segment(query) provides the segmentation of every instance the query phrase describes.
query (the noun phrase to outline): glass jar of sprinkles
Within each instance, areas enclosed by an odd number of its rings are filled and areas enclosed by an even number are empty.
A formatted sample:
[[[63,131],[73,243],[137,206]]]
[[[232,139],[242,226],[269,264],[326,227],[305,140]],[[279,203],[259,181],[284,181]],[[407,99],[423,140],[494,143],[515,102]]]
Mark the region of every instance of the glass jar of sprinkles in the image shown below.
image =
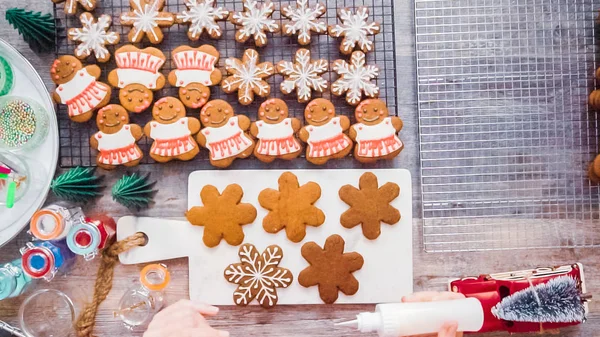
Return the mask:
[[[47,136],[49,127],[49,119],[47,111],[38,103],[32,99],[15,96],[6,96],[0,98],[0,149],[15,150],[30,150],[35,148],[41,144]]]

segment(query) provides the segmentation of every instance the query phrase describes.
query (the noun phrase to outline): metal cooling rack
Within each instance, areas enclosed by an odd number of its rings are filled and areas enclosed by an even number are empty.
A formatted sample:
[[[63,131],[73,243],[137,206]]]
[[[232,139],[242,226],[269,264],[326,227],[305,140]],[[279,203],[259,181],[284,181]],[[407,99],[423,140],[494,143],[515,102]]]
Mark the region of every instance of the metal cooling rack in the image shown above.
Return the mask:
[[[416,47],[421,157],[423,226],[424,248],[430,252],[565,247],[591,247],[600,245],[599,216],[599,187],[590,183],[587,177],[587,165],[599,152],[597,114],[588,110],[587,97],[594,85],[593,77],[598,49],[594,24],[599,2],[591,0],[415,0]]]
[[[301,47],[294,37],[286,37],[280,33],[268,34],[268,46],[257,49],[252,42],[242,44],[235,41],[235,26],[229,22],[220,22],[224,34],[218,41],[204,37],[194,42],[190,41],[186,34],[188,26],[176,24],[164,30],[165,37],[161,45],[156,45],[168,58],[162,69],[163,74],[167,75],[172,68],[170,51],[181,45],[199,46],[203,44],[210,44],[216,47],[221,56],[218,66],[225,75],[224,60],[229,57],[240,58],[247,47],[259,50],[261,62],[269,61],[275,64],[282,60],[292,60],[297,48],[309,48],[313,59],[326,59],[331,63],[340,58],[349,59],[338,51],[340,40],[324,35],[315,35],[309,47]],[[395,112],[397,107],[396,88],[396,68],[394,26],[394,0],[368,0],[364,1],[346,0],[320,0],[327,6],[327,13],[321,18],[329,24],[337,23],[336,8],[367,6],[370,11],[370,20],[381,23],[381,33],[374,37],[375,45],[374,51],[367,54],[367,62],[377,65],[380,69],[380,75],[377,81],[380,91],[380,97],[386,101],[390,111]],[[68,117],[66,106],[59,106],[57,111],[59,120],[60,142],[60,166],[64,168],[78,166],[95,166],[96,152],[89,147],[89,137],[97,131],[94,119],[82,124],[71,122]],[[96,16],[107,14],[112,15],[113,23],[111,30],[121,34],[120,45],[108,47],[114,56],[114,50],[128,42],[127,37],[130,27],[120,25],[119,15],[123,12],[130,11],[129,0],[101,0],[93,13]],[[81,26],[78,16],[65,16],[62,3],[54,6],[55,17],[64,30],[58,30],[57,55],[73,54],[77,44],[67,39],[66,35],[68,28],[77,28]],[[211,99],[226,99],[238,114],[245,114],[255,121],[258,107],[263,100],[257,96],[254,103],[245,107],[237,103],[237,94],[226,95],[219,86],[211,87]],[[283,95],[278,87],[284,77],[275,74],[268,81],[271,86],[271,97],[275,97],[285,99],[289,107],[290,116],[303,120],[304,104],[297,103],[295,95]],[[336,113],[351,117],[352,122],[354,109],[342,98],[332,97],[328,91],[322,94],[313,93],[313,97],[330,98],[336,107]],[[184,164],[189,170],[213,168],[209,163],[207,151],[201,151],[197,158]],[[177,13],[186,9],[183,0],[166,0],[165,11]],[[242,2],[238,0],[218,0],[216,4],[229,10],[242,11]],[[234,168],[254,168],[262,165],[256,158],[235,161]],[[139,114],[131,114],[131,122],[144,126],[151,118],[149,111]],[[109,72],[116,67],[113,56],[107,64],[98,64],[102,70],[101,81],[105,82]],[[165,96],[177,96],[177,88],[172,88],[167,84],[165,88],[155,93],[155,100]],[[274,1],[276,10],[272,17],[282,23],[286,19],[281,17],[279,10],[282,5],[296,2],[295,1]],[[355,164],[353,159],[349,157],[341,160],[336,160],[336,165],[346,166]],[[148,153],[150,142],[145,137],[139,143],[144,153]],[[331,82],[337,75],[331,71],[323,76]],[[111,103],[118,103],[118,90],[114,90]],[[296,159],[293,164],[298,166],[307,165],[303,159]],[[199,117],[199,111],[188,110],[188,116]],[[148,41],[135,45],[141,48],[152,46]],[[155,163],[146,155],[141,164]],[[88,60],[93,63],[92,57]]]

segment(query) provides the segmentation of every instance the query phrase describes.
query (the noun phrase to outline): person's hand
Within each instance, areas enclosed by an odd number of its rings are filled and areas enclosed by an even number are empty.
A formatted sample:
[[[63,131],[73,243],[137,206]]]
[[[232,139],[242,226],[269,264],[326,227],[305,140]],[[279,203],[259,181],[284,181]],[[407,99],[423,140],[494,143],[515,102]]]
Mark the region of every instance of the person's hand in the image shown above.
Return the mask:
[[[211,327],[203,316],[215,316],[220,310],[216,307],[205,304],[200,304],[187,300],[181,300],[176,303],[166,308],[155,315],[143,337],[229,337],[228,331],[217,330]]]
[[[426,292],[419,292],[403,297],[402,300],[403,303],[418,302],[429,302],[462,299],[465,297],[463,294],[450,292],[439,292],[430,291]],[[457,332],[458,324],[457,322],[446,322],[441,328],[438,334],[422,335],[417,337],[463,337],[463,332]]]

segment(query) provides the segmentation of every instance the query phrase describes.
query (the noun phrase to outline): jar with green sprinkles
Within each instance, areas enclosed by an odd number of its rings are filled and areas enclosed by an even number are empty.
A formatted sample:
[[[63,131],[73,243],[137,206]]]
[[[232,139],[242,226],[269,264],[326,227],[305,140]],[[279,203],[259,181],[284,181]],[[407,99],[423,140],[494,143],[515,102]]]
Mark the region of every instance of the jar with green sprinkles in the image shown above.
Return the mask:
[[[32,150],[39,146],[45,139],[48,133],[49,125],[49,119],[47,111],[38,103],[32,99],[15,96],[0,97],[0,149],[11,150]]]
[[[14,85],[14,74],[11,66],[9,62],[4,58],[0,55],[0,96],[4,96],[10,93]]]

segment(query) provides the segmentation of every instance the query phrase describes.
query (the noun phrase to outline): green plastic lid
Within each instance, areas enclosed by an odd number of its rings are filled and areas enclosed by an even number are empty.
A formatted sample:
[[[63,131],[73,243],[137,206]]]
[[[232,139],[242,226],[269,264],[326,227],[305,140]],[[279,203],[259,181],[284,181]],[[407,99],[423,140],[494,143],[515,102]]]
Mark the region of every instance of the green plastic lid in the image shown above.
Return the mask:
[[[8,61],[1,56],[0,57],[0,96],[7,95],[12,90],[14,83],[14,77],[12,68]]]

